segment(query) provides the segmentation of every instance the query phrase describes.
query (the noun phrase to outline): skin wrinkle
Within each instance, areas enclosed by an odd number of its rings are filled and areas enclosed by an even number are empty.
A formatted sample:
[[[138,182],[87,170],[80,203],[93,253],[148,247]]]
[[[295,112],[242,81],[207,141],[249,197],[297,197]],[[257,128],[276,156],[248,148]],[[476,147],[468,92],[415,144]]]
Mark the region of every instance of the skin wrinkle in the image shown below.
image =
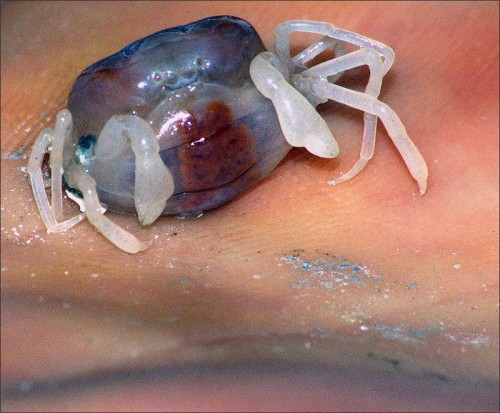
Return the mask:
[[[15,401],[2,397],[2,410],[56,410],[66,406],[90,410],[143,409],[213,410],[272,409],[361,410],[429,409],[498,410],[498,66],[498,3],[235,2],[156,3],[72,2],[13,2],[2,5],[1,200],[2,294],[1,379],[13,389],[26,389],[30,384],[107,371],[159,368],[169,372],[169,363],[224,364],[227,357],[241,367],[252,361],[319,365],[318,370],[297,370],[281,376],[270,371],[196,380],[113,383],[99,391],[90,381],[84,392],[67,390],[50,399],[26,392]],[[395,49],[396,59],[382,86],[380,99],[396,112],[429,165],[429,190],[422,198],[380,121],[375,156],[355,179],[335,186],[325,184],[349,169],[358,158],[362,132],[362,113],[334,103],[320,110],[340,145],[340,156],[333,160],[318,158],[301,149],[294,149],[267,178],[228,204],[192,221],[166,217],[143,229],[135,218],[109,213],[111,219],[143,240],[155,239],[150,250],[133,257],[116,250],[85,221],[63,234],[48,234],[38,214],[24,168],[38,132],[52,123],[82,69],[137,39],[161,29],[220,14],[236,15],[253,23],[267,48],[273,49],[274,29],[281,21],[305,18],[329,22],[380,41]],[[378,285],[368,281],[327,288],[334,278],[324,265],[335,265],[338,256],[381,276]],[[361,91],[367,79],[365,70],[346,74],[338,84]],[[309,44],[294,35],[291,47],[298,52]],[[388,381],[401,384],[399,392],[391,392],[384,372],[394,370]],[[65,199],[65,218],[79,209]],[[285,259],[298,254],[302,266],[294,268]],[[319,371],[332,367],[339,375],[322,377]],[[406,373],[427,374],[423,379],[407,379]],[[442,376],[454,380],[452,386],[435,378]],[[18,159],[12,157],[25,144]]]

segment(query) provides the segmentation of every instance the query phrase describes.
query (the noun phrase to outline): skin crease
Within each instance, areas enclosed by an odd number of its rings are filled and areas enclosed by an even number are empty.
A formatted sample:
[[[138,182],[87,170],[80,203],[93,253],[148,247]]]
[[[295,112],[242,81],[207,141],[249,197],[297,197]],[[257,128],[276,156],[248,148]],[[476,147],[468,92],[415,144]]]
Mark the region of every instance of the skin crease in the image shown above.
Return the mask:
[[[498,410],[498,117],[498,3],[214,2],[111,3],[101,2],[2,2],[1,190],[2,303],[1,370],[3,410],[408,410]],[[422,197],[380,121],[375,156],[359,176],[335,187],[325,183],[347,171],[359,156],[362,132],[362,114],[334,103],[322,111],[341,147],[337,160],[320,159],[301,149],[294,149],[268,178],[230,203],[194,221],[163,217],[149,227],[141,227],[133,217],[108,214],[112,219],[142,239],[155,239],[152,248],[138,255],[128,255],[117,249],[85,221],[63,234],[48,234],[37,212],[25,172],[31,145],[43,126],[52,126],[56,112],[63,107],[72,82],[84,68],[139,38],[168,27],[222,14],[236,15],[253,23],[268,49],[273,49],[274,27],[285,19],[323,20],[383,42],[396,50],[396,60],[383,84],[380,98],[396,111],[430,168],[428,192]],[[306,266],[316,260],[335,261],[338,256],[369,270],[364,286],[351,283],[328,290]],[[366,70],[358,68],[340,82],[358,89],[366,80]],[[306,47],[311,37],[295,36],[291,43]],[[66,214],[76,214],[76,206],[65,200]],[[28,146],[19,159],[10,158],[23,145]],[[154,381],[145,373],[155,371]]]

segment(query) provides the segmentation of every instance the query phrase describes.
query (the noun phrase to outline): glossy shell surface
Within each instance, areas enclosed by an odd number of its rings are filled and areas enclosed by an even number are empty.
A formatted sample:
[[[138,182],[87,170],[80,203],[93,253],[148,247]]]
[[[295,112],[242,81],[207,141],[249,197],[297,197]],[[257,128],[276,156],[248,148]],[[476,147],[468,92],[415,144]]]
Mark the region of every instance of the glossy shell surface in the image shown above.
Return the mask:
[[[271,172],[290,149],[282,135],[273,105],[257,91],[249,76],[249,66],[252,59],[265,49],[257,33],[247,21],[228,16],[207,18],[184,26],[167,29],[136,41],[118,52],[94,64],[82,72],[73,85],[67,105],[73,116],[75,143],[82,136],[98,136],[110,116],[122,114],[136,114],[151,124],[160,145],[160,156],[174,177],[175,193],[168,201],[162,214],[198,213],[224,204]],[[133,197],[135,158],[128,145],[111,159],[93,158],[87,167],[88,173],[96,180],[100,201],[115,212],[135,213]]]

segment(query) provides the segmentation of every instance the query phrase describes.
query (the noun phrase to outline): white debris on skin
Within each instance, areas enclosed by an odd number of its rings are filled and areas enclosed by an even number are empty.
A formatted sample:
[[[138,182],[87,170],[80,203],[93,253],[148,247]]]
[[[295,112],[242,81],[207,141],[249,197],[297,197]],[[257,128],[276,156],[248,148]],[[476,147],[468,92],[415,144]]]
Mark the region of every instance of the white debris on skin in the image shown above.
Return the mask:
[[[359,287],[366,287],[368,283],[378,284],[381,280],[382,276],[372,273],[370,269],[366,266],[362,266],[348,262],[345,258],[335,256],[328,259],[318,259],[311,261],[305,260],[297,255],[289,255],[280,259],[290,265],[295,270],[303,270],[305,277],[297,281],[293,287],[313,286],[326,288],[332,290],[342,287],[346,287],[350,285],[355,285]]]

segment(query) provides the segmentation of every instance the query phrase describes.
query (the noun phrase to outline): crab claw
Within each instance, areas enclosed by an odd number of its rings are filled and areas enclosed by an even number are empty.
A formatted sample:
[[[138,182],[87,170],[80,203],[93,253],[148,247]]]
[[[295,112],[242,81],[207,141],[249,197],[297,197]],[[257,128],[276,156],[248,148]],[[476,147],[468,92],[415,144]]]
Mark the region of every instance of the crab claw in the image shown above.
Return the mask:
[[[277,113],[279,123],[285,138],[289,144],[295,147],[304,147],[310,152],[320,157],[333,158],[339,154],[339,148],[327,124],[309,101],[286,80],[284,74],[285,68],[280,66],[278,61],[274,61],[274,56],[266,51],[253,58],[250,67],[250,75],[257,89],[267,98],[271,100]],[[282,70],[281,72],[276,66]]]

